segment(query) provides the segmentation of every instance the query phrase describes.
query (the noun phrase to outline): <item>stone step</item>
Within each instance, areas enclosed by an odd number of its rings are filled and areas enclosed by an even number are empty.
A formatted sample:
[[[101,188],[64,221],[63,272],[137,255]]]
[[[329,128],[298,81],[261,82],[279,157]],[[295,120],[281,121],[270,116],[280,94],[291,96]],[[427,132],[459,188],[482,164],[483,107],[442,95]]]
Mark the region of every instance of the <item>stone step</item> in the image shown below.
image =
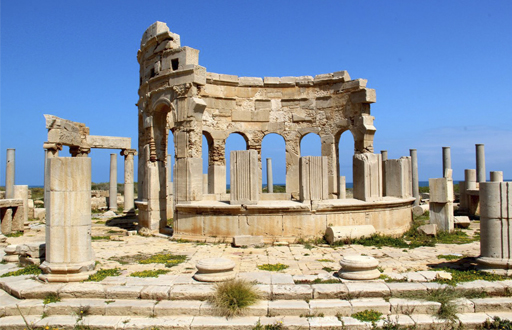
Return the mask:
[[[131,329],[135,330],[148,329],[179,329],[198,330],[219,329],[253,330],[259,324],[263,326],[268,325],[280,325],[282,329],[339,329],[356,330],[371,329],[372,323],[362,322],[351,317],[337,317],[333,316],[315,317],[284,316],[278,317],[267,317],[249,316],[229,318],[209,316],[165,316],[161,317],[107,316],[87,316],[83,317],[54,315],[43,318],[39,316],[25,316],[25,320],[20,316],[8,316],[0,318],[0,329],[16,330],[27,329],[27,324],[33,328],[43,328],[73,329],[78,325],[95,329]],[[487,320],[496,316],[508,320],[512,320],[512,313],[504,313],[495,312],[491,313],[469,313],[457,314],[458,320],[453,322],[441,320],[429,314],[391,315],[376,323],[377,328],[391,324],[403,327],[413,327],[417,329],[444,329],[461,326],[467,329],[477,329]]]
[[[15,297],[25,299],[42,299],[52,293],[61,298],[129,299],[156,300],[206,300],[214,290],[214,284],[194,281],[190,276],[161,276],[157,278],[138,278],[112,277],[100,282],[62,283],[45,283],[32,279],[30,275],[0,278],[0,289]],[[386,282],[382,280],[366,281],[346,281],[333,284],[295,284],[291,276],[284,274],[275,274],[269,284],[256,284],[256,288],[260,291],[260,298],[268,300],[283,300],[349,298],[373,298],[399,296],[403,293],[433,291],[447,286],[434,282]],[[460,291],[470,291],[485,292],[491,296],[507,296],[512,290],[512,280],[496,281],[497,282],[481,281],[458,283],[453,289]],[[251,276],[246,279],[251,280]]]
[[[64,299],[58,302],[44,304],[43,300],[37,299],[18,300],[9,296],[0,296],[0,316],[18,316],[22,314],[27,316],[86,315],[138,317],[193,316],[214,316],[219,314],[208,301],[190,300],[145,300],[117,299],[113,300],[105,299]],[[245,315],[258,317],[269,316],[348,316],[366,310],[376,310],[384,315],[397,314],[411,315],[416,314],[436,314],[441,307],[440,303],[430,301],[394,298],[387,299],[379,298],[357,298],[348,300],[337,299],[295,300],[261,300],[247,309]],[[454,301],[458,313],[473,313],[512,312],[512,298],[506,297],[493,297],[491,298],[467,299],[459,299]]]

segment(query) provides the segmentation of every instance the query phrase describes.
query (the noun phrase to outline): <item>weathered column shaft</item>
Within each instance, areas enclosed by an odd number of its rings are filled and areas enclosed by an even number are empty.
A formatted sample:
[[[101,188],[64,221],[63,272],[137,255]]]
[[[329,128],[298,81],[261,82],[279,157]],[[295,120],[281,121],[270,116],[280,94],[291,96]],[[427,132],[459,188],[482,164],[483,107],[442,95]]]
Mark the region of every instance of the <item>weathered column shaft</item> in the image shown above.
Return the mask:
[[[364,201],[377,201],[381,199],[382,195],[382,167],[381,156],[380,154],[366,153],[356,154],[353,157],[353,178],[354,186],[353,188],[354,198]]]
[[[411,169],[412,179],[412,194],[413,196],[416,200],[414,204],[419,206],[420,201],[419,186],[418,165],[417,150],[415,149],[410,149],[411,163],[412,171]]]
[[[258,158],[258,154],[256,150],[249,150],[245,151],[231,151],[230,156],[230,185],[231,183],[230,198],[231,204],[257,204],[261,189],[258,185],[260,176],[257,174],[260,172]]]
[[[291,139],[287,139],[285,147],[286,153],[286,192],[291,194],[294,199],[299,199],[299,157],[300,143],[298,137],[294,137]]]
[[[43,281],[56,282],[84,281],[92,273],[95,265],[94,254],[91,244],[91,159],[87,157],[72,157],[60,158],[48,158],[47,185],[47,191],[48,203],[46,219],[46,261],[40,266],[44,273],[40,277]]]
[[[477,182],[486,182],[485,156],[484,145],[485,144],[476,144],[476,168]]]
[[[386,189],[385,196],[389,196],[403,198],[409,198],[412,196],[411,173],[411,157],[402,157],[399,159],[389,159],[384,162],[384,166],[383,170],[386,174],[386,179],[384,180]]]
[[[109,209],[112,211],[117,211],[117,155],[115,154],[111,154],[110,157],[110,171],[109,192]]]
[[[225,139],[214,139],[209,151],[208,181],[208,193],[213,194],[226,194],[226,175],[225,152]]]
[[[329,199],[328,170],[328,158],[325,156],[308,156],[300,158],[300,201],[315,201]]]
[[[23,205],[22,210],[23,210],[21,218],[23,219],[22,224],[23,226],[23,224],[28,227],[28,203],[29,189],[28,185],[15,185],[14,188],[14,198],[17,199],[22,199],[23,201]]]
[[[339,179],[339,199],[346,199],[346,177],[344,176],[340,176]]]
[[[337,179],[338,181],[337,160],[337,148],[335,142],[334,136],[330,135],[321,135],[321,146],[322,156],[327,157],[327,164],[328,188],[329,198],[335,199],[338,195],[338,186]]]
[[[13,199],[14,197],[15,172],[15,149],[7,149],[7,155],[5,185],[5,198],[8,199]]]
[[[49,190],[47,186],[49,184],[48,171],[48,160],[51,158],[55,158],[59,156],[59,150],[62,150],[62,145],[54,143],[50,143],[46,142],[42,145],[45,150],[44,169],[44,204],[46,208],[48,206],[47,201],[47,191]]]
[[[451,165],[451,156],[450,147],[442,147],[443,155],[443,177],[447,178],[447,170],[452,168]]]
[[[272,166],[272,162],[271,158],[267,158],[266,160],[267,176],[267,187],[268,193],[273,193],[273,179]]]
[[[121,154],[125,156],[124,163],[124,213],[134,213],[134,155],[136,154],[135,150],[123,150]]]
[[[386,172],[385,163],[388,159],[388,151],[386,150],[381,150],[382,171],[382,186],[383,196],[387,196],[386,181]]]

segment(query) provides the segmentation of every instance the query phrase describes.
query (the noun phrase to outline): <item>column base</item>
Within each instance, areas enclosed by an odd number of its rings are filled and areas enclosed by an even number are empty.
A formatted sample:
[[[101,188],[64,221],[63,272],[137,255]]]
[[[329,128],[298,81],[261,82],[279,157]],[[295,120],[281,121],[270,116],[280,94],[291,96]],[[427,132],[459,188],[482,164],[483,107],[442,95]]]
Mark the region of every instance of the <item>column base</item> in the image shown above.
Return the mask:
[[[88,262],[80,263],[76,264],[54,263],[43,262],[40,266],[44,274],[39,275],[38,278],[43,281],[48,282],[75,282],[87,280],[89,276],[97,272],[94,270],[95,264],[94,260]]]
[[[482,271],[499,275],[508,276],[512,276],[512,259],[496,258],[485,257],[481,257],[476,259],[478,264],[477,269]]]

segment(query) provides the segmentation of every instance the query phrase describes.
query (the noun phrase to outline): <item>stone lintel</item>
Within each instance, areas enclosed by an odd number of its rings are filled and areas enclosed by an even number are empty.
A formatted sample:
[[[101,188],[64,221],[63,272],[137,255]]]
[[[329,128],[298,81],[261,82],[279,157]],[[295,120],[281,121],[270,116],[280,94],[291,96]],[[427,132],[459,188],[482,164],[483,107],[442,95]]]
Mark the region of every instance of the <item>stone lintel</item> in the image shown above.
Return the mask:
[[[364,88],[366,89],[362,90],[352,93],[350,96],[352,103],[375,103],[376,101],[376,94],[375,89]]]
[[[91,148],[117,149],[131,149],[131,138],[119,137],[102,136],[89,135],[87,138],[87,142]]]

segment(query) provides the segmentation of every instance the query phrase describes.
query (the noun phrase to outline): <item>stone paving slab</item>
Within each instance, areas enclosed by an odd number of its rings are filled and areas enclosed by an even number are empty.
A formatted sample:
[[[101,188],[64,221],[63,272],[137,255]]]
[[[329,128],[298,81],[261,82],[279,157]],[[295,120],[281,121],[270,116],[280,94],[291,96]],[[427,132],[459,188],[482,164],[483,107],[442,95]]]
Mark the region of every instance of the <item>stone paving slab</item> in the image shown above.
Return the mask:
[[[390,313],[391,304],[383,299],[381,298],[359,298],[350,300],[350,304],[352,305],[352,313],[356,313],[361,312],[365,310],[374,310],[382,313],[386,315]]]
[[[508,297],[493,297],[491,298],[470,299],[474,305],[474,311],[478,313],[479,312],[487,312],[502,311],[500,312],[508,311],[512,311],[512,298]]]
[[[147,300],[117,300],[111,303],[106,304],[105,311],[105,315],[116,316],[141,316],[152,317],[156,314],[154,314],[155,301]]]
[[[280,300],[301,299],[313,299],[313,288],[309,285],[298,285],[292,284],[294,285],[273,285],[273,289],[272,296],[274,300]]]
[[[348,290],[349,296],[354,298],[361,297],[384,297],[390,295],[390,290],[388,286],[387,286],[385,282],[371,282],[366,281],[362,282],[346,282],[345,284]]]
[[[280,315],[281,316],[292,316],[309,315],[310,313],[309,305],[306,301],[292,300],[276,300],[269,302],[269,315],[274,316]]]
[[[194,318],[193,316],[177,316],[179,317],[147,318],[126,318],[121,321],[122,327],[118,327],[118,329],[135,330],[146,329],[150,329],[152,328],[164,330],[165,329],[190,329],[190,326]]]
[[[201,315],[200,309],[203,302],[196,300],[172,300],[168,301],[161,301],[154,306],[154,313],[156,317],[165,316],[180,315],[197,316]]]
[[[341,328],[342,324],[342,322],[335,316],[329,316],[325,317],[314,317],[308,318],[310,329],[322,329],[337,328]]]
[[[490,317],[489,315],[485,313],[459,313],[456,315],[458,318],[460,323],[463,324],[465,329],[481,329],[481,325],[487,320],[491,318]]]
[[[350,316],[352,313],[352,306],[350,302],[346,300],[336,299],[316,299],[309,302],[310,310],[310,314],[313,315],[323,314],[326,315],[335,315]]]
[[[225,317],[203,316],[193,318],[190,328],[192,330],[196,329],[205,330],[217,330],[221,329],[244,330],[251,330],[255,327],[259,320],[259,317],[241,317],[226,319]]]
[[[280,316],[278,317],[262,317],[259,319],[260,325],[264,326],[269,325],[282,325],[285,329],[292,330],[302,330],[309,329],[309,324],[308,319],[303,317],[297,316]]]
[[[14,303],[4,307],[4,315],[9,316],[20,316],[20,310],[23,315],[43,315],[45,310],[45,306],[41,300],[21,300]]]
[[[214,285],[203,285],[199,286],[190,284],[185,285],[176,285],[171,288],[170,295],[170,300],[207,300],[210,295],[214,292]]]
[[[339,299],[348,297],[348,289],[346,285],[341,283],[339,284],[312,284],[313,292],[313,299],[334,299],[338,298]]]
[[[0,329],[11,330],[26,330],[27,326],[25,322],[21,316],[8,316],[0,318]],[[29,316],[25,316],[25,318],[26,322],[30,325],[35,325],[38,321],[42,320],[40,316],[36,316],[28,315]]]
[[[64,298],[106,298],[105,289],[104,285],[93,283],[69,283],[62,287],[58,292],[59,297]]]
[[[440,303],[436,302],[420,300],[413,300],[396,298],[392,298],[388,300],[391,305],[391,313],[396,314],[407,314],[405,315],[414,314],[435,314],[440,309],[441,305]]]

